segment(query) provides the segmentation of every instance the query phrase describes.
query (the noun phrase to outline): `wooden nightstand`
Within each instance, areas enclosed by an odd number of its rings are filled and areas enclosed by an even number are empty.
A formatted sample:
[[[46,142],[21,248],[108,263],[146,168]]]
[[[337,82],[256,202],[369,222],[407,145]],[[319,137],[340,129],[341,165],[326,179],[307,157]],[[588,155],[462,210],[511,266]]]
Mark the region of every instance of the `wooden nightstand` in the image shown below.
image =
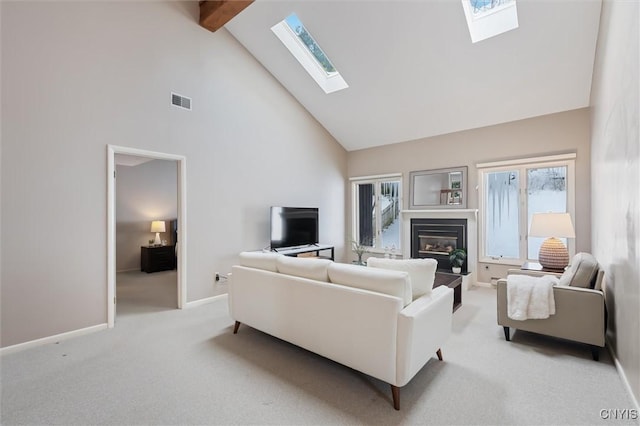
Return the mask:
[[[176,265],[175,247],[173,245],[169,246],[141,246],[141,270],[148,273],[166,270],[170,270],[175,269]]]

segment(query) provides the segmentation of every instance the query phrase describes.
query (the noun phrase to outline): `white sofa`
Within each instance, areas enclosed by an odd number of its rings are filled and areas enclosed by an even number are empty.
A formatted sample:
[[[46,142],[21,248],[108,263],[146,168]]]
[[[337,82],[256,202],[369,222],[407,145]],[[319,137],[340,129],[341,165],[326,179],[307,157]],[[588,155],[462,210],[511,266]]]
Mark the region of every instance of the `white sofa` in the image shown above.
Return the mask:
[[[240,254],[240,265],[233,266],[229,286],[229,313],[235,321],[234,335],[242,323],[391,384],[394,409],[399,410],[399,389],[408,383],[435,353],[442,360],[441,346],[451,334],[453,290],[443,285],[432,290],[433,274],[426,274],[427,279],[431,278],[431,285],[415,293],[412,289],[410,274],[416,281],[425,278],[424,274],[417,274],[416,263],[412,261],[398,261],[412,265],[409,272],[384,269],[384,265],[372,267],[335,263],[329,260],[288,257],[272,253],[246,252]]]

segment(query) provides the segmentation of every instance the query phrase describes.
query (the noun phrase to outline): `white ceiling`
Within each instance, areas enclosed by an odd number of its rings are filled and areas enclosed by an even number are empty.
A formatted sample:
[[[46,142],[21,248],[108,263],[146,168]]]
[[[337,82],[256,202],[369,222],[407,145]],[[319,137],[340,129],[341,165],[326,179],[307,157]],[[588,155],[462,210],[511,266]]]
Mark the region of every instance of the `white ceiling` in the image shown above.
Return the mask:
[[[517,0],[519,28],[475,44],[471,42],[460,0],[296,1],[257,0],[225,26],[323,126],[349,151],[421,138],[491,125],[588,106],[601,4],[601,0]],[[296,13],[351,87],[328,95],[315,83],[269,29],[292,12]]]

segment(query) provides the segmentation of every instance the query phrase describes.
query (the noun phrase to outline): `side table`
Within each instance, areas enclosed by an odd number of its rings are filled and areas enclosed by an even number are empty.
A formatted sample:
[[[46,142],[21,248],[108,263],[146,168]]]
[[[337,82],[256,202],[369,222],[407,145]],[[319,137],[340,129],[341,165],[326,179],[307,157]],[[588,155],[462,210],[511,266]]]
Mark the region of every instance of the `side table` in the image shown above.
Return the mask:
[[[433,288],[443,285],[445,285],[453,289],[454,293],[453,312],[454,312],[461,306],[462,300],[462,276],[457,274],[448,273],[442,272],[436,272],[435,277]]]
[[[555,269],[551,269],[543,268],[541,264],[536,262],[530,262],[526,261],[528,262],[523,263],[520,269],[523,270],[541,272],[555,275],[559,276],[563,274],[565,270]]]

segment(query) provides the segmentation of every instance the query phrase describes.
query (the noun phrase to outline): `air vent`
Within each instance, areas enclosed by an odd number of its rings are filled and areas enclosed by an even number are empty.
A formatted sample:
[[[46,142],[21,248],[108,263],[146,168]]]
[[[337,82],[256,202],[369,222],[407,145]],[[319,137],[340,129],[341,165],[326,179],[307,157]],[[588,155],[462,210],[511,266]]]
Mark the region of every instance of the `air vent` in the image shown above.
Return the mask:
[[[172,105],[189,110],[191,110],[191,99],[174,93],[172,93]]]

